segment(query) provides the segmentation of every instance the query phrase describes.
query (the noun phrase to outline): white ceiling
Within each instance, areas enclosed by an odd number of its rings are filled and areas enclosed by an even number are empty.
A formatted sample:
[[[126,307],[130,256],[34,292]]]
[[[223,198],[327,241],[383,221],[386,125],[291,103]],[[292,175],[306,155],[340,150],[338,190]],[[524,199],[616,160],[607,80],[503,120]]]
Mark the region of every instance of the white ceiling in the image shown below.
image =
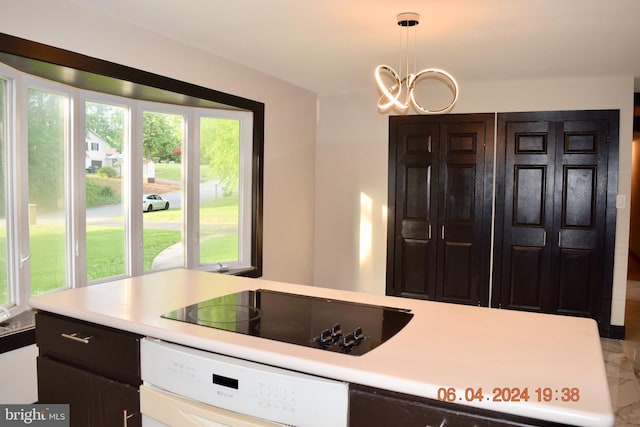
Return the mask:
[[[372,87],[374,66],[383,63],[399,68],[400,30],[396,23],[396,14],[411,11],[422,15],[417,34],[417,68],[439,67],[449,71],[463,83],[465,79],[482,80],[582,76],[621,75],[640,77],[640,0],[326,0],[316,1],[294,0],[69,0],[75,3],[259,70],[321,94],[339,93],[354,89]]]

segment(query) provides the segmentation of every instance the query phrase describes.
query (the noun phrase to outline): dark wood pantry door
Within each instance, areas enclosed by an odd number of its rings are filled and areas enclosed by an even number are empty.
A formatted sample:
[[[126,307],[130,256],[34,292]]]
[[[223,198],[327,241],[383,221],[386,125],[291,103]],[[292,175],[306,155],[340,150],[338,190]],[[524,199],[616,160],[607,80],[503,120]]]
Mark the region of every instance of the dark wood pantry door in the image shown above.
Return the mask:
[[[608,322],[610,302],[605,283],[606,272],[612,271],[613,241],[615,209],[611,212],[611,197],[615,198],[615,191],[611,191],[611,179],[617,180],[617,160],[613,165],[616,169],[609,175],[610,159],[613,155],[617,158],[618,111],[577,112],[521,113],[499,114],[498,119],[498,154],[496,226],[497,230],[493,306],[523,310],[591,317]]]
[[[510,115],[501,115],[498,127],[500,137],[504,133],[506,150],[504,167],[498,166],[498,170],[504,173],[500,183],[504,183],[504,219],[496,224],[504,224],[501,279],[503,284],[498,306],[502,308],[520,309],[534,311],[547,311],[550,307],[550,294],[552,290],[549,278],[551,274],[552,243],[553,235],[554,172],[557,123],[546,121],[525,121],[513,120]]]
[[[494,114],[472,114],[439,116],[407,116],[390,118],[389,195],[387,280],[387,294],[392,295],[478,305],[488,305],[489,250],[490,236]]]

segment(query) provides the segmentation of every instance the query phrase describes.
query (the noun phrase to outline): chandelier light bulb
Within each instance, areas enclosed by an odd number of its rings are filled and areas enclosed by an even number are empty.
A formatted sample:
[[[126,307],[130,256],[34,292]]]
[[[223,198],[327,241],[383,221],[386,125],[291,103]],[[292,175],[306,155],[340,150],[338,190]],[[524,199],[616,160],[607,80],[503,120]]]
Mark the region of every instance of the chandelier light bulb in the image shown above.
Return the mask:
[[[408,69],[409,59],[408,46],[405,59],[407,75],[403,77],[390,66],[382,64],[377,66],[374,73],[376,83],[381,96],[378,101],[378,109],[382,112],[394,109],[404,112],[408,110],[410,105],[417,111],[424,114],[436,114],[443,113],[451,109],[457,101],[459,94],[458,83],[451,74],[441,69],[435,68],[424,69],[416,73],[410,73]],[[431,109],[426,107],[416,99],[415,90],[417,84],[424,78],[440,79],[453,91],[453,96],[449,104],[441,108]],[[409,27],[413,27],[419,24],[419,17],[417,13],[408,12],[397,15],[397,22],[407,33]],[[402,72],[402,60],[399,71]],[[408,45],[408,33],[406,39]]]

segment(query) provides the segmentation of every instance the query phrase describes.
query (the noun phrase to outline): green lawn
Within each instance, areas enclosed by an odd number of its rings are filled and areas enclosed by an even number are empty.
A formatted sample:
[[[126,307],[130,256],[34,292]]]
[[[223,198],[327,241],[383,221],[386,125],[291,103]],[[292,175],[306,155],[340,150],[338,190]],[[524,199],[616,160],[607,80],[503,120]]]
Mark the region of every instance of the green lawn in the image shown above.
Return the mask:
[[[30,262],[31,272],[32,294],[37,294],[65,286],[67,282],[64,261],[64,230],[60,227],[36,225],[31,227],[31,258]],[[109,227],[98,227],[90,226],[87,230],[87,275],[88,281],[124,274],[124,235],[121,229]],[[145,229],[143,234],[144,246],[144,270],[150,270],[153,259],[164,249],[172,245],[180,240],[180,231]]]
[[[238,258],[238,196],[220,198],[201,205],[200,210],[201,239],[200,248],[200,259],[202,264],[230,261]],[[29,262],[31,270],[31,290],[34,295],[66,286],[67,281],[64,227],[39,224],[30,225],[30,235],[31,257]],[[95,226],[87,226],[87,281],[124,275],[124,233],[122,228]],[[144,271],[150,270],[154,258],[165,249],[180,241],[180,231],[162,229],[160,223],[167,222],[180,223],[182,219],[182,209],[171,209],[164,211],[156,211],[144,214],[145,228],[143,236],[144,242]],[[87,181],[87,202],[92,206],[99,206],[108,203],[119,203],[119,197],[106,179],[101,181],[92,175]],[[156,164],[156,176],[160,178],[180,181],[181,164]],[[0,227],[0,266],[6,261],[6,230]],[[0,285],[0,305],[7,303],[7,289]],[[5,269],[0,267],[0,283],[8,283]],[[201,180],[212,179],[206,175],[208,167],[204,164],[201,168]],[[150,228],[155,222],[159,223],[158,228]]]
[[[232,223],[237,224],[238,220],[238,196],[230,196],[228,197],[222,197],[216,200],[201,204],[200,213],[200,223],[205,224],[209,223],[214,224],[227,224]],[[168,210],[154,211],[150,213],[144,213],[144,222],[180,222],[182,213],[181,209],[170,209]]]
[[[226,235],[218,237],[211,238],[201,241],[200,252],[200,260],[202,264],[219,262],[233,260],[238,258],[238,240],[236,235]]]
[[[64,287],[67,282],[64,262],[65,252],[65,236],[63,227],[37,224],[30,226],[31,259],[30,259],[32,294],[37,294]],[[221,262],[238,259],[238,244],[237,231],[227,231],[227,234],[216,231],[208,232],[204,231],[206,224],[237,224],[238,212],[238,197],[225,197],[201,207],[201,223],[203,227],[201,249],[201,263]],[[87,231],[87,279],[90,281],[124,274],[124,233],[121,228],[98,226],[88,226]],[[143,233],[144,247],[144,271],[150,270],[154,258],[163,250],[180,241],[180,231],[146,228]],[[156,221],[180,221],[182,212],[178,209],[143,214],[147,225]],[[6,259],[5,251],[6,245],[5,229],[0,229],[0,263]],[[0,305],[7,302],[7,291],[0,286]],[[0,267],[0,283],[7,283],[6,272]]]

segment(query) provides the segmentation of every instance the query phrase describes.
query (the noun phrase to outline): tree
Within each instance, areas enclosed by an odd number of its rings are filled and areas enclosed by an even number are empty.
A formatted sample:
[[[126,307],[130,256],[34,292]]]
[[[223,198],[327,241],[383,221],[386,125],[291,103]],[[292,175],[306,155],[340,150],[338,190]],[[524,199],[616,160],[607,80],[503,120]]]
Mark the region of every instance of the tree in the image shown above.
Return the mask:
[[[86,102],[86,129],[91,129],[112,147],[121,153],[123,152],[124,134],[125,108],[100,103]]]
[[[143,116],[143,143],[144,155],[146,159],[159,160],[173,160],[173,153],[175,148],[181,146],[183,138],[183,117],[179,115],[144,111]]]
[[[28,102],[28,148],[29,180],[29,202],[38,204],[39,209],[55,209],[59,207],[60,197],[64,182],[63,165],[64,154],[66,117],[65,110],[66,97],[33,89],[29,89]]]
[[[200,123],[201,137],[201,162],[206,162],[215,179],[219,180],[224,189],[226,194],[230,194],[238,189],[239,175],[239,149],[240,121],[234,119],[202,118]]]

